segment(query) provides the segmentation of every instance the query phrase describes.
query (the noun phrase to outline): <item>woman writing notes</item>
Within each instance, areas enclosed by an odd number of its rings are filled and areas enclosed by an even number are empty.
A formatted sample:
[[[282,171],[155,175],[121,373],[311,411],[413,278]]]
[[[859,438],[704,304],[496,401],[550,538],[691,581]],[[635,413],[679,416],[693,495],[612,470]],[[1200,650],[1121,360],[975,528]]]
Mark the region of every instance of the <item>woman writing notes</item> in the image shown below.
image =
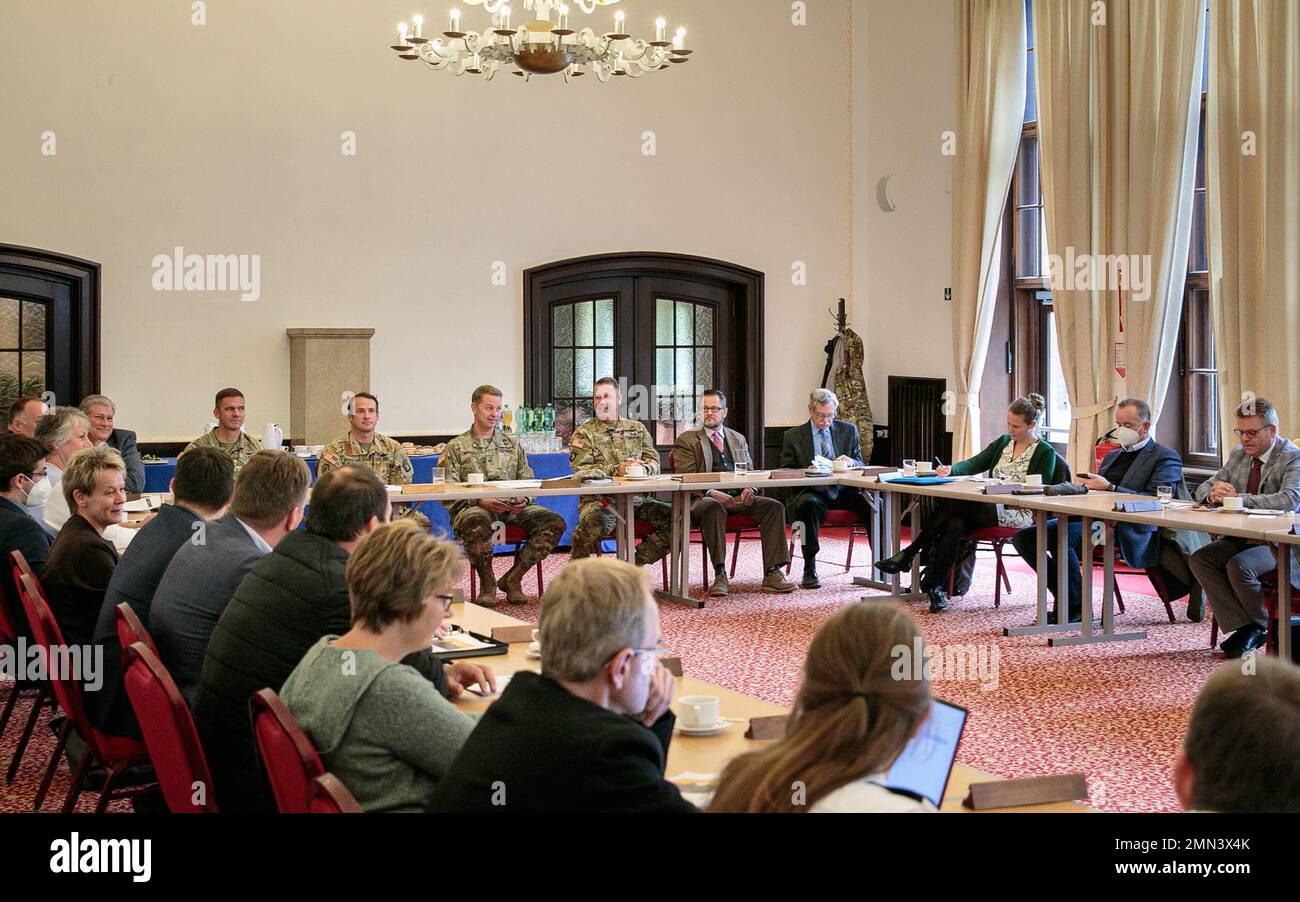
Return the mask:
[[[909,547],[874,564],[883,572],[893,574],[909,570],[916,554],[926,551],[929,559],[920,586],[929,596],[931,613],[946,610],[949,601],[945,588],[950,570],[958,559],[963,541],[974,530],[997,526],[1018,529],[1031,525],[1032,513],[1025,509],[976,501],[941,499]],[[1045,400],[1036,393],[1011,403],[1007,416],[1007,433],[994,440],[975,456],[936,470],[940,477],[974,475],[990,471],[994,477],[1022,483],[1030,476],[1041,476],[1044,485],[1070,481],[1069,467],[1049,443],[1039,438],[1037,428],[1045,408]]]

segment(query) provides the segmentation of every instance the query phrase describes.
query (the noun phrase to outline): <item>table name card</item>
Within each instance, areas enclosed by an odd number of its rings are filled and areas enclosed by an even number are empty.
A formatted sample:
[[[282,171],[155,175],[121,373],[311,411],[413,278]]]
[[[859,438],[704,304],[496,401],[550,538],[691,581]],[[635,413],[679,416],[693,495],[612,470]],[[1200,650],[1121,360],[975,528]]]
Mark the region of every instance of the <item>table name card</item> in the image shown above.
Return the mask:
[[[683,674],[682,661],[680,657],[664,657],[659,661],[669,672],[673,677],[681,677]]]
[[[1118,512],[1126,512],[1130,513],[1162,510],[1162,506],[1159,500],[1151,499],[1139,499],[1141,500],[1121,501],[1114,502],[1114,510]]]
[[[745,734],[745,738],[757,740],[772,740],[784,737],[790,715],[777,715],[750,718],[749,727]]]
[[[1007,495],[1014,494],[1023,487],[1019,484],[992,484],[984,486],[983,493],[987,495]]]
[[[502,626],[493,628],[490,633],[491,637],[494,641],[508,644],[532,642],[533,628],[531,624],[516,626]]]
[[[963,806],[975,810],[980,810],[1036,804],[1077,800],[1087,796],[1086,776],[1081,773],[1068,774],[970,784],[970,794],[963,801]]]

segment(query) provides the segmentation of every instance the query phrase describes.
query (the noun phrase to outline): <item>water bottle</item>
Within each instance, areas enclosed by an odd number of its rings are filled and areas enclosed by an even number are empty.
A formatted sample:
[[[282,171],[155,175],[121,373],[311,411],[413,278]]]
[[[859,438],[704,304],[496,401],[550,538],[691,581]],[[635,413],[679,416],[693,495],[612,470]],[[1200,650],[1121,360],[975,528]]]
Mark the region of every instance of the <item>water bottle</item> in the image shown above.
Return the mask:
[[[543,430],[545,434],[545,444],[544,449],[547,451],[553,451],[558,450],[557,439],[554,428],[557,415],[553,403],[547,403],[543,412]]]
[[[501,415],[501,425],[504,431],[508,432],[511,431],[512,419],[512,414],[509,404],[504,404]]]

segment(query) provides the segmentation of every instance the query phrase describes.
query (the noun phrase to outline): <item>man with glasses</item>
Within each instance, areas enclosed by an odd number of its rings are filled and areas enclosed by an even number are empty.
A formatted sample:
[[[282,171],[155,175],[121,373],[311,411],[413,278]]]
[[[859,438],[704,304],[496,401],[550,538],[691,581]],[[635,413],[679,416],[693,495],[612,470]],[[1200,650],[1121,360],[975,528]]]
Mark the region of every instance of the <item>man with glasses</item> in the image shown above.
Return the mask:
[[[52,537],[29,513],[26,505],[29,491],[45,476],[45,445],[35,438],[15,433],[0,435],[0,552],[5,573],[0,578],[4,586],[3,601],[6,605],[7,621],[21,634],[26,635],[27,618],[22,612],[14,582],[9,575],[9,553],[16,550],[22,553],[34,572],[39,573],[44,565],[52,544]]]
[[[692,509],[692,521],[700,527],[703,540],[714,566],[714,576],[708,595],[716,597],[727,596],[729,589],[726,568],[726,526],[731,514],[748,515],[758,522],[762,539],[764,578],[761,586],[762,592],[783,594],[793,591],[795,586],[784,578],[782,571],[790,560],[785,531],[785,514],[783,505],[777,500],[759,495],[756,488],[748,485],[742,489],[710,490],[695,502]],[[703,393],[701,401],[701,427],[681,433],[677,438],[671,454],[674,473],[734,472],[736,464],[753,465],[745,436],[723,425],[728,412],[726,396],[721,390],[711,389]]]
[[[811,393],[808,407],[809,421],[785,431],[780,464],[782,468],[806,468],[837,460],[848,460],[851,466],[862,466],[860,440],[857,428],[853,423],[834,419],[840,403],[834,393],[826,389],[816,389]],[[828,510],[845,509],[855,512],[864,522],[870,513],[869,505],[858,489],[833,485],[808,488],[795,493],[787,503],[791,521],[802,532],[804,567],[801,588],[818,589],[821,585],[816,569],[816,556],[819,550],[819,528]]]
[[[1208,505],[1222,505],[1225,498],[1240,497],[1245,509],[1300,510],[1300,447],[1279,435],[1279,422],[1275,406],[1263,398],[1255,398],[1237,408],[1235,434],[1240,440],[1222,469],[1198,488],[1195,498]],[[1267,612],[1260,578],[1278,567],[1274,551],[1269,545],[1231,537],[1220,538],[1192,554],[1190,567],[1203,588],[1221,627],[1231,634],[1219,645],[1228,658],[1237,658],[1263,645],[1267,635]],[[1291,584],[1300,589],[1300,549],[1292,546]]]

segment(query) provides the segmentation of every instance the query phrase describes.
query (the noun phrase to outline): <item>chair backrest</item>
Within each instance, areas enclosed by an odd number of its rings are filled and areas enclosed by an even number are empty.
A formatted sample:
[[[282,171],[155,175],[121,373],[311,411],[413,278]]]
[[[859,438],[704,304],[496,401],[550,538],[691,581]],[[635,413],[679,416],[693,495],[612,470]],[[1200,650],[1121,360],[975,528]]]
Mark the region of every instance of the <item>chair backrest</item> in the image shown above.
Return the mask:
[[[23,574],[31,575],[35,579],[35,575],[21,551],[15,549],[9,553],[12,577],[12,583],[15,588],[14,598],[19,599],[21,608],[21,590],[19,584],[20,579]],[[0,595],[0,644],[11,645],[15,644],[18,636],[18,624],[11,620],[10,611]],[[14,616],[23,616],[23,610],[14,611]]]
[[[66,672],[60,664],[66,664],[70,668],[73,661],[73,649],[69,649],[36,577],[29,572],[21,574],[18,585],[20,598],[31,628],[33,637],[43,656],[47,673],[55,698],[77,732],[86,742],[97,759],[106,761],[98,741],[98,731],[92,729],[85,711],[80,680],[74,674]],[[56,655],[50,649],[60,650]],[[83,670],[87,662],[81,661]]]
[[[134,710],[168,808],[173,813],[192,813],[217,812],[211,776],[189,708],[170,675],[151,648],[143,641],[136,641],[124,649],[124,685]]]
[[[332,774],[325,772],[313,778],[310,784],[309,795],[309,813],[327,813],[331,814],[354,813],[363,813],[361,808],[345,785]]]
[[[155,657],[159,657],[156,644],[147,629],[128,603],[122,602],[117,605],[115,611],[115,622],[116,630],[125,665],[126,650],[133,644],[140,642],[144,644]]]
[[[280,813],[305,813],[309,811],[310,780],[326,772],[315,748],[274,691],[268,688],[255,692],[251,700],[253,730],[261,758]]]

